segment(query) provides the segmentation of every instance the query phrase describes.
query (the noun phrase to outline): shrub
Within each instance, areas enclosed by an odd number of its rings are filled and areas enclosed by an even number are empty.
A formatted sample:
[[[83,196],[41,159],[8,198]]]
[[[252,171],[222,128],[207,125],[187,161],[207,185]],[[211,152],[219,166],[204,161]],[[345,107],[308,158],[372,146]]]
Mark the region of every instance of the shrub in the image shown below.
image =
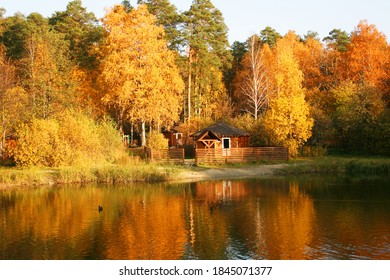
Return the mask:
[[[147,146],[152,149],[167,149],[168,147],[168,141],[163,134],[155,132],[151,132],[148,136],[147,141]]]
[[[18,139],[18,143],[13,152],[13,155],[18,165],[25,166],[59,166],[66,162],[70,151],[68,151],[67,146],[59,137],[59,125],[58,121],[53,119],[47,120],[33,119],[30,124],[24,124],[19,128],[17,133]]]
[[[303,146],[300,150],[300,156],[307,157],[322,157],[327,155],[327,148],[322,146]]]
[[[17,130],[18,143],[13,152],[16,163],[21,166],[30,166],[53,167],[75,165],[96,165],[116,162],[127,156],[119,134],[112,122],[104,120],[99,123],[79,112],[67,111],[53,119],[34,119],[28,124],[23,125]]]

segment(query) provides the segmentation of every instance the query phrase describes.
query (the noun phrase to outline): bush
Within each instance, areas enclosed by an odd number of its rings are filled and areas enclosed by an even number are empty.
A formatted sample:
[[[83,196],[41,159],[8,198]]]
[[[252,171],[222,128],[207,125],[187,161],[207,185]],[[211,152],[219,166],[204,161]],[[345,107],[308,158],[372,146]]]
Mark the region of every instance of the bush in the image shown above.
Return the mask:
[[[147,146],[152,149],[167,149],[168,147],[168,141],[163,134],[155,132],[151,132],[148,136],[147,141]]]
[[[59,138],[59,128],[60,126],[57,120],[52,119],[48,120],[33,119],[30,124],[24,124],[17,130],[18,143],[13,152],[14,159],[18,165],[25,166],[58,166],[66,162],[70,152],[67,149],[67,145]]]
[[[322,157],[327,155],[327,148],[322,146],[303,146],[300,150],[300,156],[307,157]]]
[[[99,123],[79,112],[68,111],[60,115],[53,119],[34,119],[28,124],[23,125],[17,130],[18,143],[13,152],[16,163],[21,166],[29,166],[52,167],[76,165],[96,165],[116,162],[127,156],[119,133],[112,122],[105,120]]]

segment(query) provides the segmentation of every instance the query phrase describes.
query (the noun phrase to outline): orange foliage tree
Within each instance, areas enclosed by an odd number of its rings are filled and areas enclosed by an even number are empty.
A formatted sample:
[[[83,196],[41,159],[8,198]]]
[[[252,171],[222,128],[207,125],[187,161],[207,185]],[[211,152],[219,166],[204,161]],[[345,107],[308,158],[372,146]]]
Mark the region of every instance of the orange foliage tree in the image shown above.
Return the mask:
[[[344,78],[367,86],[385,89],[386,84],[384,83],[388,80],[390,73],[390,50],[386,40],[386,36],[382,33],[378,31],[374,25],[370,25],[365,21],[361,21],[351,36],[351,42],[348,46],[345,54],[346,66],[344,70]]]
[[[105,93],[103,100],[106,104],[115,109],[118,123],[121,127],[125,121],[132,122],[140,121],[142,125],[142,144],[145,145],[145,122],[154,122],[157,126],[178,120],[181,107],[181,94],[184,89],[184,85],[176,66],[173,52],[168,49],[164,36],[164,30],[162,26],[157,26],[155,16],[151,15],[145,5],[140,5],[128,14],[124,7],[119,5],[114,7],[106,16],[103,21],[107,31],[106,41],[102,51],[104,55],[101,74]]]

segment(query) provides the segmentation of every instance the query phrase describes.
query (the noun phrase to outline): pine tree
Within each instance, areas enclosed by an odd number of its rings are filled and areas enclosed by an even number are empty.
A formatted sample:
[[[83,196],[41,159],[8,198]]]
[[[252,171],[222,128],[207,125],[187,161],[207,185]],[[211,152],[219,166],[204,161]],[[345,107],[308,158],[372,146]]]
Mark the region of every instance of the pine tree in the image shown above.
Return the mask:
[[[69,42],[69,49],[71,57],[75,64],[79,65],[83,68],[90,69],[96,67],[97,61],[96,53],[94,51],[94,46],[102,40],[103,36],[103,31],[102,27],[98,25],[98,21],[93,13],[87,12],[86,8],[82,7],[82,0],[74,0],[67,5],[66,11],[61,12],[57,12],[49,19],[49,23],[60,33],[65,35],[65,39]]]
[[[68,51],[69,47],[61,34],[50,28],[48,21],[39,14],[34,13],[27,16],[27,21],[28,35],[25,40],[25,54],[20,61],[21,65],[21,75],[23,79],[24,87],[30,96],[32,105],[33,115],[39,118],[48,118],[73,102],[74,92],[73,83],[69,80],[71,68]]]
[[[157,19],[156,24],[164,26],[165,32],[166,40],[170,49],[174,50],[178,50],[179,46],[181,42],[182,38],[181,34],[179,30],[179,26],[181,22],[181,18],[178,12],[176,7],[172,4],[171,4],[169,0],[138,0],[138,4],[145,4],[148,8],[149,12],[154,15]]]
[[[227,35],[228,30],[226,26],[221,12],[213,6],[209,0],[194,0],[188,12],[184,13],[184,33],[186,44],[188,64],[187,73],[187,119],[190,120],[194,111],[197,116],[208,117],[212,117],[214,112],[218,111],[218,105],[226,96],[226,90],[223,81],[223,71],[229,67],[231,61],[231,57]]]

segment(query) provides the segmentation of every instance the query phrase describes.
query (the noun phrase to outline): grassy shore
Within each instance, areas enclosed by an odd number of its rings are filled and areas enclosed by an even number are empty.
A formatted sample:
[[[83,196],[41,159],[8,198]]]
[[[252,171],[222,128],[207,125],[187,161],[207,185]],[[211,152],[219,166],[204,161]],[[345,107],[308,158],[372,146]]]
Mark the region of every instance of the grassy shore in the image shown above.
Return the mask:
[[[330,157],[312,158],[303,158],[292,160],[283,168],[277,171],[278,175],[299,174],[308,174],[312,173],[323,174],[335,174],[358,175],[382,175],[386,176],[390,175],[390,158],[381,158],[359,157],[328,156]]]
[[[140,163],[136,165],[116,165],[69,167],[54,168],[50,169],[31,168],[27,169],[15,168],[4,168],[0,169],[0,188],[29,186],[48,185],[86,183],[94,182],[101,183],[119,183],[142,182],[158,182],[171,180],[177,172],[177,168],[170,166],[161,166],[152,164]]]
[[[0,188],[27,186],[66,184],[95,182],[102,183],[158,182],[170,181],[201,180],[223,178],[226,176],[227,178],[256,177],[275,175],[322,174],[371,175],[390,176],[390,158],[336,157],[324,157],[322,158],[301,158],[284,162],[265,162],[253,164],[247,164],[192,167],[149,164],[141,161],[136,164],[93,166],[71,167],[65,167],[53,169],[46,169],[32,168],[28,169],[12,168],[0,168]]]

